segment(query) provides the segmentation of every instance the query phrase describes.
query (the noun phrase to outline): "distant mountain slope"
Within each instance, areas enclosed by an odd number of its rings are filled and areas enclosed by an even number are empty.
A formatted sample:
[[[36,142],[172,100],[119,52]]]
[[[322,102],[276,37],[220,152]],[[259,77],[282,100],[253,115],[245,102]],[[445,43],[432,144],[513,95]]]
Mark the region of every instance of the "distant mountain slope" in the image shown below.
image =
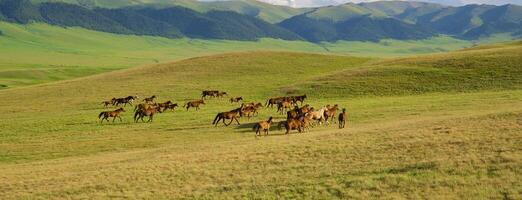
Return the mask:
[[[180,6],[192,9],[201,12],[206,12],[218,10],[219,11],[231,11],[259,18],[272,23],[276,23],[293,16],[304,13],[310,9],[303,8],[294,8],[269,4],[254,0],[245,0],[223,1],[204,2],[195,0],[33,0],[31,1],[36,3],[49,2],[60,2],[76,4],[92,8],[96,7],[107,8],[119,8],[133,6],[148,6],[163,7]]]
[[[229,11],[212,11],[205,13],[200,13],[190,9],[181,7],[162,8],[132,7],[113,9],[100,8],[90,9],[74,4],[58,3],[44,3],[35,5],[26,0],[2,0],[0,3],[0,12],[5,16],[8,21],[20,23],[27,23],[31,21],[40,21],[61,26],[76,26],[96,30],[115,33],[128,34],[161,36],[171,38],[175,38],[186,36],[194,38],[213,39],[246,40],[255,40],[261,38],[278,38],[288,40],[300,40],[301,37],[287,30],[261,20],[257,18]]]

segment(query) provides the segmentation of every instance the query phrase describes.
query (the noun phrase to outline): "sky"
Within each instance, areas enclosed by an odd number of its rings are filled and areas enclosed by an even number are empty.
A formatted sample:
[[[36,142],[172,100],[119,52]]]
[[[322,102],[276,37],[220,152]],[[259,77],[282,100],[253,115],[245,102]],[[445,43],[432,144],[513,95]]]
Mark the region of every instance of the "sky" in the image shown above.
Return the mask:
[[[258,0],[265,2],[278,5],[282,5],[296,7],[315,7],[332,5],[336,5],[344,3],[351,2],[355,3],[377,1],[375,0]],[[422,1],[449,5],[456,6],[460,6],[468,4],[489,4],[496,5],[511,4],[515,4],[522,5],[522,0],[416,0],[418,1]]]

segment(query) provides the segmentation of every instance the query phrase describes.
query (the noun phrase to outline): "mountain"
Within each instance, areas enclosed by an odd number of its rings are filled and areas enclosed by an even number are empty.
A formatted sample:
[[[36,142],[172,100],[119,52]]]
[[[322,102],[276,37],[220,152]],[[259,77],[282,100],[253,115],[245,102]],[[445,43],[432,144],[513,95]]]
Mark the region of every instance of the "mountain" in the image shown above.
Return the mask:
[[[90,8],[119,8],[137,6],[163,8],[177,6],[185,7],[199,12],[220,11],[231,11],[247,15],[261,19],[271,23],[276,23],[293,16],[309,11],[311,9],[301,8],[294,8],[269,4],[254,0],[244,0],[222,1],[208,1],[186,0],[32,0],[33,3],[56,2],[61,2],[79,5]]]
[[[65,27],[76,26],[94,30],[123,34],[149,35],[173,38],[183,37],[207,39],[254,40],[261,38],[275,38],[289,40],[306,40],[314,42],[346,40],[365,41],[377,41],[383,39],[414,40],[429,38],[441,34],[453,36],[458,38],[472,40],[498,33],[510,33],[518,38],[522,32],[522,6],[512,5],[495,6],[491,5],[470,5],[455,7],[423,2],[397,1],[381,1],[365,3],[347,3],[341,5],[307,9],[297,9],[272,5],[251,0],[207,2],[200,2],[193,0],[36,0],[0,0],[0,20],[18,23],[42,22]]]
[[[256,40],[260,38],[278,38],[288,40],[301,40],[301,37],[287,30],[254,17],[229,11],[213,11],[202,13],[183,7],[158,8],[148,7],[129,7],[113,9],[97,8],[90,9],[76,4],[58,3],[50,3],[32,4],[27,0],[1,0],[0,5],[0,11],[7,21],[19,23],[28,23],[32,21],[37,21],[62,26],[76,26],[94,30],[124,34],[148,35],[161,36],[171,38],[176,38],[185,36],[193,38],[212,39],[245,40]]]

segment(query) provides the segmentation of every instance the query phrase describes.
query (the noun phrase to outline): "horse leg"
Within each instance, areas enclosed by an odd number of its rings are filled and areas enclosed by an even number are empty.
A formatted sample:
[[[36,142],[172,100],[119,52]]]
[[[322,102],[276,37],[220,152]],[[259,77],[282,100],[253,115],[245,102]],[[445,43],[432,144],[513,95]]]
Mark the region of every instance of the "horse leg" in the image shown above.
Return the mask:
[[[236,120],[234,121],[236,121],[239,126],[240,124],[237,118],[235,117],[232,118]]]
[[[116,118],[116,116],[114,116],[112,121],[114,124],[114,122]]]
[[[153,116],[155,115],[151,114],[149,117],[149,118],[148,122],[152,122],[153,120]]]
[[[118,115],[118,117],[120,120],[121,123],[122,121],[122,120],[121,116]]]

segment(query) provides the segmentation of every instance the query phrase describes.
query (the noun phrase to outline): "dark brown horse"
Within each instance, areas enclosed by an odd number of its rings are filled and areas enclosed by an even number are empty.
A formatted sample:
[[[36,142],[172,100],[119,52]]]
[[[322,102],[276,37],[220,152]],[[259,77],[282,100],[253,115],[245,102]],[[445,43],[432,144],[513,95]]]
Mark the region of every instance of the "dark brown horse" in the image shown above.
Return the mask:
[[[263,130],[266,136],[267,135],[268,135],[269,130],[271,126],[273,117],[271,117],[266,121],[261,121],[258,123],[254,125],[253,130],[256,132],[256,136],[260,136],[261,135],[261,131],[259,130]]]
[[[197,110],[199,110],[199,107],[202,103],[203,105],[205,104],[204,100],[193,100],[195,101],[190,101],[186,103],[183,107],[186,108],[187,112],[189,109],[189,108],[193,107]]]
[[[240,124],[240,123],[237,118],[241,111],[242,107],[235,109],[228,112],[222,112],[217,114],[212,124],[216,126],[217,128],[217,125],[221,119],[224,125],[227,126],[229,125],[235,120],[239,126]],[[231,119],[230,120],[229,124],[226,124],[225,120],[227,119]]]
[[[154,99],[157,97],[155,95],[151,95],[153,96],[144,99],[143,101],[146,103],[154,103]]]
[[[204,90],[206,91],[202,91],[202,99],[205,99],[205,97],[217,97],[219,93],[219,91],[215,90]]]
[[[126,112],[125,111],[123,108],[119,108],[119,109],[112,111],[107,111],[101,112],[98,116],[99,120],[101,117],[101,122],[102,124],[104,120],[108,120],[106,121],[109,122],[109,119],[107,119],[111,117],[113,118],[112,122],[114,122],[116,118],[119,118],[121,122],[122,120],[121,116],[120,116],[122,112]],[[103,119],[102,117],[103,115]]]
[[[277,105],[280,102],[284,100],[285,100],[286,97],[274,97],[276,98],[271,98],[267,100],[266,107],[270,107],[273,108],[273,105]]]
[[[339,114],[338,118],[339,124],[339,128],[341,129],[345,128],[345,126],[347,119],[347,115],[346,110],[347,109],[343,108],[341,113]]]
[[[244,100],[243,99],[242,97],[234,97],[230,99],[230,102],[233,103],[237,103]]]
[[[302,105],[307,97],[307,95],[305,94],[301,96],[292,96],[292,98],[295,103],[300,102],[301,102],[301,106]]]
[[[281,121],[279,124],[279,128],[280,130],[282,126],[284,126],[286,130],[285,134],[290,134],[288,133],[292,130],[298,130],[299,133],[303,132],[303,127],[302,122],[297,119],[289,119],[291,120]]]
[[[128,104],[132,106],[132,102],[137,99],[137,96],[127,96],[129,97],[122,98],[118,98],[113,101],[113,105],[118,106],[122,104],[124,105],[122,106],[126,106]]]
[[[287,120],[290,119],[297,119],[301,116],[303,115],[300,108],[297,106],[296,105],[294,109],[287,112]]]
[[[163,112],[170,109],[170,110],[174,111],[175,108],[178,107],[178,104],[176,103],[172,104],[171,104],[164,108],[165,109],[161,112]]]
[[[134,115],[134,121],[137,123],[140,118],[142,122],[144,122],[143,118],[146,116],[150,117],[148,118],[150,119],[146,122],[152,122],[153,118],[156,113],[161,113],[161,107],[157,106],[153,106],[151,107],[137,110]]]

